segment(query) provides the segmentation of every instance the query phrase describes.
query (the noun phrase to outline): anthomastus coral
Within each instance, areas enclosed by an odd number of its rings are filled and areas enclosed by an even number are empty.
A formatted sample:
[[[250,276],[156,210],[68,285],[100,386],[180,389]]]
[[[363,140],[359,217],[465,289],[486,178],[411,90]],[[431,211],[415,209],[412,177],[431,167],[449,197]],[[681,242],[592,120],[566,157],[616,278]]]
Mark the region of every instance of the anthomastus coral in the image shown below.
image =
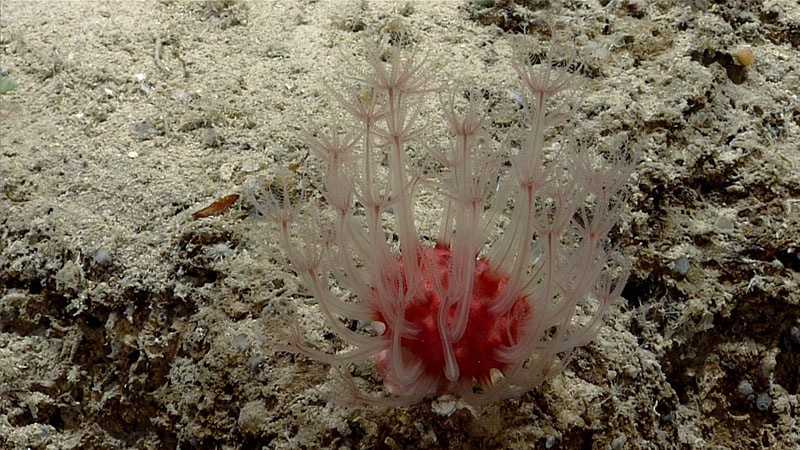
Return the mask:
[[[515,45],[512,65],[522,83],[520,118],[523,125],[509,131],[502,143],[495,143],[489,130],[492,126],[484,98],[473,89],[433,88],[430,63],[393,49],[387,63],[376,50],[367,53],[370,71],[351,77],[352,87],[329,90],[353,121],[344,133],[308,133],[305,141],[321,163],[323,202],[312,206],[287,183],[274,194],[250,194],[252,203],[278,226],[285,263],[300,279],[335,334],[351,346],[345,351],[330,355],[306,343],[297,321],[290,321],[291,334],[275,348],[301,354],[336,367],[341,383],[335,397],[349,404],[366,403],[397,405],[416,403],[428,394],[458,396],[468,403],[479,404],[524,393],[564,368],[576,348],[593,340],[612,301],[619,296],[628,274],[625,259],[609,247],[607,237],[619,214],[618,192],[633,170],[633,156],[621,147],[601,156],[576,140],[565,139],[546,147],[546,131],[569,117],[579,76],[575,66],[560,60],[563,48],[556,44],[542,51],[520,41]],[[453,139],[447,147],[424,144],[420,111],[423,97],[437,93]],[[415,198],[422,187],[435,195],[441,203],[441,219],[434,235],[423,235],[415,215]],[[371,357],[389,393],[368,394],[356,387],[348,365]],[[420,170],[409,155],[409,148],[424,149],[439,162],[434,170]],[[552,98],[566,94],[566,107],[551,109]],[[332,293],[333,282],[350,293],[347,300]],[[325,202],[328,215],[317,212]]]

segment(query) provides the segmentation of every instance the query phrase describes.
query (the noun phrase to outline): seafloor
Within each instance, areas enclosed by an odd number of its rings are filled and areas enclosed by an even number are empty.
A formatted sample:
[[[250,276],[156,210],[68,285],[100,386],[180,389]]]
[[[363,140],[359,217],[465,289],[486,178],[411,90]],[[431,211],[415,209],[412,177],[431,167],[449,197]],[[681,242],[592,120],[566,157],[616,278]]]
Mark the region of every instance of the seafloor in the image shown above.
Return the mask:
[[[618,0],[537,1],[487,0],[426,2],[240,1],[0,1],[0,90],[10,90],[0,96],[0,449],[205,448],[774,448],[797,448],[800,432],[800,11],[796,1]],[[630,182],[628,206],[613,236],[634,263],[630,282],[595,342],[580,350],[568,370],[523,397],[473,409],[435,399],[406,409],[346,409],[324,401],[317,388],[328,381],[327,366],[264,348],[278,309],[292,305],[303,312],[309,341],[329,350],[339,348],[292,277],[266,251],[273,236],[240,199],[220,215],[196,220],[191,214],[259,179],[269,180],[287,166],[311,177],[320,169],[299,139],[300,130],[316,123],[336,123],[338,113],[322,85],[358,68],[363,46],[401,41],[436,60],[443,76],[470,80],[490,97],[507,100],[516,87],[508,61],[510,35],[541,32],[543,19],[551,21],[584,63],[585,96],[580,110],[559,131],[613,144],[619,137],[641,145],[641,162]],[[443,137],[443,123],[431,113],[429,137]],[[750,48],[755,60],[745,67],[736,56]],[[376,383],[371,369],[362,366],[364,384]],[[436,205],[420,204],[422,221]]]

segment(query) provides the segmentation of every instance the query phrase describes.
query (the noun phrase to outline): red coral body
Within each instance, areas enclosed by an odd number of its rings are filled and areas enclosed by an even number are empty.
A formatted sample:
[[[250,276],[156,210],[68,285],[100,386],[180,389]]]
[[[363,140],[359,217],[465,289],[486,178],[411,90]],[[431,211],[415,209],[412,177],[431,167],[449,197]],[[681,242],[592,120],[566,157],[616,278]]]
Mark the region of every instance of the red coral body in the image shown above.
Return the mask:
[[[491,384],[490,369],[502,370],[508,365],[497,359],[496,350],[502,346],[510,346],[521,338],[521,328],[530,314],[530,309],[524,297],[519,298],[508,313],[498,316],[489,312],[493,302],[504,289],[508,276],[492,272],[486,259],[478,259],[475,266],[473,292],[470,302],[468,323],[463,336],[452,345],[459,369],[459,378],[456,384],[471,383],[474,379],[483,385]],[[435,276],[445,291],[448,285],[451,252],[448,246],[440,244],[432,249],[423,249],[423,262],[424,290],[408,302],[405,311],[405,320],[410,329],[419,330],[412,338],[402,338],[401,342],[407,356],[421,362],[424,375],[438,380],[440,394],[449,391],[450,381],[445,378],[445,362],[442,342],[437,318],[443,302],[433,290]],[[376,358],[376,366],[389,385],[393,385],[388,352]],[[386,339],[391,339],[393,331],[380,312],[375,312],[375,320],[387,325],[386,331],[382,336]],[[454,320],[456,305],[451,305],[448,312],[448,329]]]

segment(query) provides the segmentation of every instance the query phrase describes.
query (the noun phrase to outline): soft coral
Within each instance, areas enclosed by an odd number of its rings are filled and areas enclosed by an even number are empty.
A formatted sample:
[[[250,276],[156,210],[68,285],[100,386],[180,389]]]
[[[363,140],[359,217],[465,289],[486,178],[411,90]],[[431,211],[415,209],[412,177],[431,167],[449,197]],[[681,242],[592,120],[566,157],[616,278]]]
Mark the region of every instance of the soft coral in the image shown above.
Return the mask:
[[[558,111],[547,111],[552,97],[573,90],[578,75],[551,57],[540,59],[530,46],[517,44],[512,65],[523,82],[526,126],[503,150],[510,155],[506,162],[491,153],[485,109],[480,94],[471,91],[465,104],[455,90],[441,97],[442,108],[454,138],[449,150],[428,149],[445,169],[437,181],[429,181],[442,200],[442,219],[434,248],[423,246],[416,226],[413,199],[421,177],[408,162],[409,144],[418,140],[419,98],[431,92],[427,62],[401,57],[395,48],[387,66],[376,51],[368,52],[371,73],[355,78],[359,85],[348,93],[331,91],[357,124],[347,136],[306,136],[309,147],[323,162],[323,195],[336,214],[331,227],[299,218],[301,208],[286,187],[279,196],[255,205],[280,225],[282,245],[289,265],[316,300],[333,331],[354,348],[334,356],[307,346],[296,323],[289,343],[277,345],[277,349],[297,352],[338,367],[345,389],[339,393],[348,403],[410,404],[429,394],[454,394],[475,405],[523,393],[564,368],[575,348],[592,340],[611,301],[618,297],[627,275],[625,264],[605,249],[606,238],[619,213],[614,196],[633,170],[633,158],[622,149],[608,157],[600,157],[581,146],[563,144],[558,151],[545,150],[545,131],[566,117]],[[345,365],[371,356],[393,396],[369,396],[358,390]],[[331,277],[362,301],[344,301],[331,292]],[[351,329],[341,319],[372,323],[372,333]],[[575,318],[580,304],[589,304],[586,321]],[[385,237],[388,226],[397,234],[397,244]],[[547,55],[558,55],[560,48],[553,43]],[[502,170],[507,161],[512,168],[507,173]],[[502,226],[499,237],[492,233]]]

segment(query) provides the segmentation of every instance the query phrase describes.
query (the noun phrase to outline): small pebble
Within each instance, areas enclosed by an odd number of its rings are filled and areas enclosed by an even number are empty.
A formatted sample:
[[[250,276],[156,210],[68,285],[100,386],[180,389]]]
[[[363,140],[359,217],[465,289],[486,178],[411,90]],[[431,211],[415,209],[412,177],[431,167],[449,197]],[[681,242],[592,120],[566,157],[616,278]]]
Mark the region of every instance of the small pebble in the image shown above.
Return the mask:
[[[751,394],[753,390],[751,383],[747,380],[743,380],[738,383],[737,389],[737,394],[741,397],[745,398]]]
[[[734,58],[738,64],[745,67],[751,65],[754,61],[754,54],[749,47],[743,47],[736,50],[734,54]]]
[[[627,441],[627,436],[623,433],[612,441],[611,444],[611,448],[614,450],[620,450],[624,448],[625,444]]]
[[[218,137],[216,132],[213,128],[209,128],[204,131],[203,136],[203,141],[206,146],[211,147],[215,147],[218,141]]]
[[[238,333],[233,339],[232,343],[234,348],[240,352],[244,352],[248,348],[249,344],[249,339],[247,335],[243,333]]]
[[[151,124],[146,120],[145,120],[134,123],[134,131],[139,138],[143,139],[147,138],[153,134],[153,129]]]
[[[735,226],[734,222],[731,218],[726,215],[722,215],[717,218],[715,223],[715,227],[721,232],[726,232],[734,230],[734,226]]]
[[[681,257],[673,261],[671,265],[671,269],[677,274],[683,276],[687,274],[690,267],[690,260],[686,257]]]
[[[108,251],[103,248],[99,248],[94,253],[92,261],[94,265],[98,265],[106,267],[110,265],[112,261],[111,257]]]
[[[756,407],[761,411],[767,411],[771,404],[771,399],[768,393],[762,393],[756,398],[755,403]]]

